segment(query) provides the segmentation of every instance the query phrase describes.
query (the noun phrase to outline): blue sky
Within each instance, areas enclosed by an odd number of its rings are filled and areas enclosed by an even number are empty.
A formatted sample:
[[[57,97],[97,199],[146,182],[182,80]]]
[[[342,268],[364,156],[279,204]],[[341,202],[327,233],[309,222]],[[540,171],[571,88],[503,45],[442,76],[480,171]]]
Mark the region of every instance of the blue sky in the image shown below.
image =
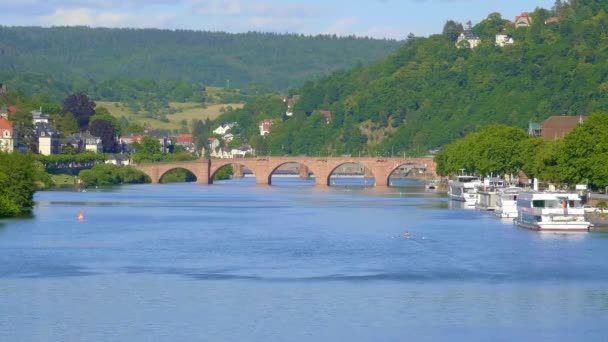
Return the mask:
[[[5,25],[47,26],[82,25],[97,27],[146,27],[237,32],[257,31],[282,33],[287,32],[309,34],[328,34],[368,36],[379,38],[403,39],[411,32],[417,35],[427,35],[440,32],[446,20],[451,19],[463,22],[470,20],[476,23],[492,12],[498,12],[510,20],[523,11],[531,11],[538,7],[550,8],[555,0],[339,0],[335,1],[321,0],[269,0],[257,1],[235,0],[0,0],[0,24]]]

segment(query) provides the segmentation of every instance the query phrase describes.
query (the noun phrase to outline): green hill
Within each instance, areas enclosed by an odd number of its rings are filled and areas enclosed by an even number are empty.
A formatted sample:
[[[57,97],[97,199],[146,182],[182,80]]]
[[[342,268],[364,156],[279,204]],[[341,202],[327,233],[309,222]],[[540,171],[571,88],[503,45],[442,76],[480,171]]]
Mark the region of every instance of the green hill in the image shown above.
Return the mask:
[[[339,37],[326,35],[306,36],[295,34],[247,33],[240,34],[179,30],[90,28],[86,27],[12,27],[0,26],[0,76],[32,91],[44,89],[44,83],[35,85],[19,83],[21,79],[28,78],[35,83],[39,81],[53,82],[58,87],[66,87],[65,92],[79,88],[88,90],[105,81],[122,80],[148,80],[158,82],[168,81],[241,88],[253,83],[276,91],[302,85],[304,81],[316,78],[336,70],[350,68],[373,61],[394,51],[401,43],[397,41],[350,37]],[[101,96],[106,100],[117,100]]]
[[[297,154],[306,153],[351,153],[371,149],[377,154],[406,151],[420,153],[443,145],[489,124],[498,123],[526,127],[530,121],[539,121],[553,115],[577,115],[608,109],[608,0],[570,0],[551,10],[538,9],[531,13],[532,26],[516,28],[494,12],[471,29],[483,40],[476,49],[456,48],[455,39],[463,26],[448,21],[443,33],[426,38],[411,38],[395,53],[368,66],[334,73],[317,81],[308,82],[295,92],[302,96],[296,105],[294,117],[282,122],[280,111],[271,112],[278,123],[262,145],[270,150]],[[495,34],[505,32],[513,37],[515,44],[503,47],[495,47]],[[269,116],[269,112],[251,110],[240,117],[254,123]],[[327,126],[316,110],[331,110],[332,122]],[[557,22],[546,22],[551,16],[557,16]],[[240,116],[235,113],[230,113],[232,120]]]

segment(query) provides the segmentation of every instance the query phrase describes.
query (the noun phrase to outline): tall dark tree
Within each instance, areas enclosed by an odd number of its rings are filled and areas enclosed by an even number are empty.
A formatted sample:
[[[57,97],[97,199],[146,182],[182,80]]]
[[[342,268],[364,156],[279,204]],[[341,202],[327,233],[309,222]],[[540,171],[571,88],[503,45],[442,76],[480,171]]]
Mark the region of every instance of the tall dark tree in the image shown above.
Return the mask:
[[[444,26],[442,34],[448,41],[452,42],[456,42],[458,37],[464,30],[463,25],[452,20],[448,20]]]
[[[87,95],[83,93],[79,93],[70,95],[63,100],[63,109],[64,113],[72,113],[76,119],[80,128],[84,128],[88,127],[89,120],[91,116],[95,114],[95,108],[96,106],[95,102],[91,101]]]
[[[95,120],[89,128],[91,133],[92,134],[101,138],[104,152],[114,153],[118,151],[119,147],[116,137],[117,133],[114,127],[111,122],[104,120]]]

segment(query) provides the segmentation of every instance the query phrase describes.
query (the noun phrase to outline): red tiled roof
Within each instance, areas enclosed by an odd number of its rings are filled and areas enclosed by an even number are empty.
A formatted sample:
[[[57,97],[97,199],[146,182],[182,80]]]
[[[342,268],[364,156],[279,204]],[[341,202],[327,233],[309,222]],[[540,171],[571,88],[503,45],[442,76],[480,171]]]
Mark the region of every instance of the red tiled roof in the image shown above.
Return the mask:
[[[8,112],[13,113],[17,112],[17,108],[14,106],[10,106],[7,108]]]
[[[559,18],[555,17],[550,17],[545,20],[545,24],[551,23],[555,23],[559,21]]]
[[[332,115],[331,111],[327,110],[320,110],[321,114],[325,117],[326,121],[329,122],[332,120]]]
[[[1,117],[0,118],[0,131],[10,130],[12,136],[13,133],[13,127],[10,121],[7,120]]]
[[[177,138],[177,143],[192,143],[193,139],[192,134],[179,134]]]
[[[544,121],[541,127],[541,137],[548,139],[558,139],[562,138],[572,131],[578,124],[584,121],[586,117],[582,116],[552,116]]]

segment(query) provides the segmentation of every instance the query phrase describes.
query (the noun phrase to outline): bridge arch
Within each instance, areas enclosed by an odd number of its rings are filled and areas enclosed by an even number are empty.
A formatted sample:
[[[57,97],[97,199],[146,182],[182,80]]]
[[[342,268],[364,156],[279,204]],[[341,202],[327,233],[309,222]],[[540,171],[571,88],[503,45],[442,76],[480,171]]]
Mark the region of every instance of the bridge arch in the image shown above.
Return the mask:
[[[363,161],[355,160],[348,160],[341,162],[339,162],[331,167],[327,175],[324,183],[328,186],[332,186],[332,180],[331,178],[338,169],[347,165],[359,165],[360,170],[352,170],[354,176],[357,172],[362,173],[364,181],[364,185],[367,185],[366,179],[370,179],[370,183],[369,186],[374,184],[371,180],[372,179],[376,180],[376,177],[374,167],[370,165]],[[317,184],[321,184],[318,181]]]
[[[158,179],[158,183],[167,183],[162,180],[173,172],[179,170],[183,170],[187,172],[194,177],[193,181],[190,176],[186,173],[186,182],[199,182],[198,175],[197,177],[196,171],[183,166],[174,166],[176,167],[168,168],[161,173],[159,173]],[[187,180],[190,179],[192,180]]]
[[[271,167],[270,171],[267,176],[267,185],[272,185],[272,177],[278,169],[285,165],[292,164],[298,164],[298,170],[300,178],[305,179],[309,179],[309,173],[312,172],[316,178],[319,173],[312,168],[308,165],[300,161],[295,160],[283,160],[275,164]]]
[[[427,165],[423,163],[415,161],[407,161],[393,167],[388,173],[387,182],[387,186],[392,186],[392,182],[391,177],[398,175],[406,176],[406,178],[423,179],[427,176]]]
[[[252,167],[245,162],[240,162],[240,159],[226,159],[225,162],[220,161],[215,164],[215,159],[213,165],[210,170],[209,177],[209,184],[213,183],[217,175],[223,170],[229,167],[233,167],[233,176],[241,172],[245,169],[249,170],[257,177],[256,171],[252,169]],[[241,170],[237,170],[238,167]]]

